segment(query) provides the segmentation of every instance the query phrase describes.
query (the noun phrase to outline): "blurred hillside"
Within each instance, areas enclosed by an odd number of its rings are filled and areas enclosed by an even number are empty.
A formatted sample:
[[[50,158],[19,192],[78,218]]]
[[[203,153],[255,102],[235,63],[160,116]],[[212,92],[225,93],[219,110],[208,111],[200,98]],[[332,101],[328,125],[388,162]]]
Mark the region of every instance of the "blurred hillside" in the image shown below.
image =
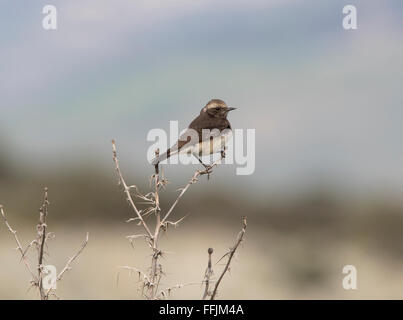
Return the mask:
[[[218,166],[209,180],[202,176],[199,182],[193,185],[182,199],[175,212],[175,217],[190,216],[182,223],[192,229],[200,223],[225,223],[234,228],[239,225],[239,218],[244,215],[248,215],[250,223],[264,233],[271,230],[299,237],[319,237],[331,241],[357,241],[396,258],[403,258],[403,234],[400,230],[403,226],[403,209],[401,203],[394,203],[375,195],[362,199],[342,198],[337,191],[322,184],[298,194],[271,195],[263,190],[257,197],[249,197],[247,192],[239,192],[239,186],[233,190],[228,186],[224,188],[216,187],[222,177]],[[23,227],[33,225],[37,220],[37,209],[41,204],[44,186],[48,187],[51,201],[51,223],[73,227],[78,224],[89,226],[105,226],[111,223],[123,224],[132,214],[118,185],[112,161],[109,169],[98,168],[87,163],[35,172],[25,168],[17,169],[2,156],[0,176],[0,201],[7,209],[9,217]],[[128,182],[139,186],[141,190],[148,191],[148,182],[153,170],[137,172],[134,168],[122,168]],[[187,183],[186,179],[176,179],[169,176],[169,165],[164,169],[168,174],[169,185],[161,195],[162,204],[168,205],[176,198],[176,190]]]
[[[188,191],[178,206],[173,219],[191,213],[176,230],[169,230],[163,236],[162,245],[174,253],[165,258],[164,263],[169,273],[165,284],[175,285],[178,280],[185,282],[199,281],[205,267],[205,249],[211,246],[217,250],[217,258],[232,242],[240,227],[240,217],[247,214],[249,224],[245,243],[239,254],[231,275],[224,282],[220,297],[241,299],[264,298],[401,298],[403,293],[392,279],[378,286],[385,272],[394,275],[394,279],[403,279],[403,274],[398,267],[403,261],[402,241],[403,213],[401,206],[376,197],[364,201],[344,200],[322,185],[298,195],[291,194],[278,197],[262,192],[255,200],[230,188],[221,189],[214,186],[221,176],[218,166],[209,181],[204,177]],[[125,237],[141,227],[123,222],[132,216],[118,185],[112,162],[109,169],[91,167],[88,163],[37,172],[22,168],[18,169],[2,157],[2,174],[0,180],[0,203],[4,204],[10,222],[19,232],[25,242],[33,238],[44,186],[49,187],[50,204],[49,228],[57,234],[49,249],[51,254],[47,261],[60,265],[80,244],[86,231],[90,231],[90,244],[57,292],[67,299],[139,298],[135,280],[118,271],[117,266],[128,264],[146,268],[148,257],[147,249],[140,241],[133,252]],[[0,282],[8,284],[0,289],[0,298],[37,298],[34,293],[26,293],[27,275],[14,250],[13,240],[2,223],[0,227],[0,254],[3,262],[0,271]],[[341,267],[347,264],[356,264],[361,275],[360,288],[355,294],[341,289]],[[124,172],[134,172],[125,179],[147,189],[148,173],[123,168]],[[182,289],[174,294],[174,298],[198,298],[201,290],[197,287]],[[171,177],[171,183],[161,197],[163,205],[173,200],[178,183]],[[118,272],[120,285],[116,286]]]

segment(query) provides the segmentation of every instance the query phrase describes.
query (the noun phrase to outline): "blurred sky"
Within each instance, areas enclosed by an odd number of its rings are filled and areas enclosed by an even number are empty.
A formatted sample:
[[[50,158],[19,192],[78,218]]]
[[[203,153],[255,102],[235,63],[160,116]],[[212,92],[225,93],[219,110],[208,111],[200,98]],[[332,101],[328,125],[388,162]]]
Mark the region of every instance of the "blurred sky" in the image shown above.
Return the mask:
[[[220,184],[248,185],[250,191],[262,190],[262,186],[272,191],[305,189],[308,184],[332,184],[349,193],[368,193],[375,192],[396,195],[403,191],[403,110],[402,106],[403,54],[403,2],[399,0],[371,1],[284,1],[243,1],[181,0],[177,1],[133,0],[29,1],[1,0],[0,8],[0,142],[6,145],[0,153],[13,152],[20,164],[35,168],[63,165],[72,161],[87,160],[97,166],[112,167],[110,139],[116,138],[126,164],[134,170],[146,168],[147,132],[153,128],[169,128],[169,120],[179,120],[183,130],[210,98],[220,98],[239,109],[229,116],[234,128],[256,128],[256,173],[251,176],[234,176],[235,166],[227,166],[220,170],[229,178]],[[58,31],[45,31],[42,27],[42,7],[51,3],[58,8]],[[358,30],[347,31],[342,28],[342,7],[347,4],[355,4],[358,11]],[[169,176],[174,179],[181,169],[171,167]]]

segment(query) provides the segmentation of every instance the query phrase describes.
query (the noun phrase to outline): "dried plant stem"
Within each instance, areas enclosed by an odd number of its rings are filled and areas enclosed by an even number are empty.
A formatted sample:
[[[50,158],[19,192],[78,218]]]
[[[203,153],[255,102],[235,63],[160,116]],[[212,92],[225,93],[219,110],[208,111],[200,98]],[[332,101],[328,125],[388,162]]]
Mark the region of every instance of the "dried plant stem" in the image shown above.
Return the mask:
[[[45,188],[44,200],[42,205],[39,210],[39,221],[37,227],[37,238],[29,243],[29,244],[25,250],[22,249],[21,243],[17,235],[17,231],[13,230],[7,220],[2,206],[0,206],[1,215],[8,229],[13,234],[17,244],[17,248],[21,255],[21,258],[29,272],[32,278],[31,281],[31,285],[38,288],[39,294],[41,300],[48,300],[50,296],[54,296],[58,298],[56,294],[52,291],[54,286],[51,286],[46,292],[43,283],[44,275],[44,266],[45,248],[47,245],[47,241],[50,237],[51,233],[47,233],[47,225],[48,207],[49,203],[48,198],[48,189]],[[33,272],[26,255],[27,255],[28,250],[36,243],[37,251],[37,275]],[[81,253],[87,244],[89,235],[87,234],[86,239],[78,252],[71,258],[69,260],[64,268],[55,279],[55,281],[61,280],[62,276],[67,270],[71,269],[70,265]]]
[[[131,187],[128,187],[124,179],[119,165],[119,161],[117,157],[117,151],[115,141],[112,139],[113,157],[116,171],[118,175],[120,184],[123,186],[126,197],[130,205],[144,229],[147,235],[145,237],[149,246],[153,249],[150,273],[149,277],[144,277],[143,288],[146,288],[146,296],[149,300],[154,298],[157,290],[158,268],[158,258],[161,253],[158,247],[158,239],[160,227],[160,219],[159,196],[158,194],[160,185],[158,164],[155,166],[154,181],[155,188],[152,199],[143,196],[143,199],[148,201],[154,205],[153,211],[156,213],[156,224],[154,232],[153,234],[150,228],[145,221],[140,211],[137,207],[130,192]],[[137,187],[133,186],[132,188],[136,189]]]
[[[89,239],[89,234],[87,231],[86,237],[80,248],[67,262],[65,266],[62,270],[58,275],[57,277],[57,281],[60,281],[65,272],[66,272],[71,269],[71,265],[82,252],[88,243]]]
[[[13,235],[16,243],[17,243],[17,247],[16,249],[20,252],[22,261],[23,261],[32,278],[31,282],[35,286],[38,282],[37,277],[33,272],[27,257],[26,256],[26,252],[28,248],[24,251],[22,248],[21,243],[18,236],[17,235],[17,231],[13,229],[12,228],[8,222],[7,218],[6,218],[4,210],[2,205],[0,205],[0,207],[1,215],[5,224],[8,229]]]
[[[189,181],[184,188],[181,189],[181,191],[176,199],[166,214],[161,222],[162,225],[166,222],[168,218],[175,208],[181,198],[191,185],[197,182],[198,181],[198,177],[205,174],[210,174],[212,169],[213,168],[219,164],[222,160],[223,158],[223,154],[222,157],[216,161],[207,169],[202,171],[198,170],[195,172],[193,176]]]
[[[170,295],[173,290],[182,288],[186,286],[196,285],[200,285],[200,282],[189,282],[191,283],[177,284],[173,286],[169,287],[168,287],[163,290],[162,290],[156,295],[155,299],[158,299],[165,298]],[[204,283],[205,281],[201,282]]]
[[[225,155],[223,152],[222,157],[210,166],[206,166],[204,171],[197,170],[191,179],[181,191],[164,216],[161,211],[159,193],[161,187],[164,187],[167,182],[161,175],[158,164],[154,166],[153,183],[153,191],[145,195],[141,194],[136,186],[128,186],[123,177],[119,164],[117,153],[116,143],[112,139],[113,160],[115,164],[115,169],[118,175],[119,180],[119,184],[123,186],[126,198],[137,217],[128,220],[128,221],[139,220],[139,224],[143,226],[146,234],[140,235],[132,235],[128,237],[131,242],[140,237],[144,238],[149,246],[152,250],[152,254],[150,271],[148,276],[143,275],[143,293],[147,299],[155,299],[165,291],[158,291],[162,275],[162,267],[158,262],[163,253],[159,248],[159,237],[162,230],[166,230],[169,225],[177,226],[184,218],[184,217],[175,222],[169,221],[168,219],[174,210],[181,198],[193,183],[198,182],[198,177],[205,174],[209,175],[214,167],[219,164]],[[132,195],[131,190],[135,190],[135,195],[144,201],[150,207],[143,211],[138,209]],[[151,212],[155,212],[155,227],[153,232],[143,217]],[[125,268],[131,270],[138,270],[134,268],[126,266]],[[159,154],[159,150],[156,150],[156,158]]]
[[[71,265],[74,261],[82,252],[88,243],[89,239],[89,234],[87,231],[86,238],[80,248],[68,261],[65,266],[62,270],[58,275],[56,279],[56,281],[58,281],[62,280],[62,275],[63,277],[64,273],[71,269],[72,269]],[[47,290],[46,295],[48,297],[52,290],[52,287],[51,287]]]
[[[144,220],[141,214],[137,208],[134,202],[130,193],[130,187],[128,187],[124,179],[119,166],[119,161],[117,157],[116,145],[114,140],[112,140],[113,154],[113,159],[115,163],[115,168],[117,173],[119,177],[120,183],[123,186],[125,195],[126,195],[127,200],[132,208],[135,212],[137,216],[137,217],[143,226],[146,232],[150,239],[152,239],[153,235]]]
[[[161,212],[159,204],[159,186],[160,188],[159,181],[160,183],[159,176],[159,165],[157,164],[155,165],[154,182],[155,189],[154,194],[154,202],[155,204],[154,209],[156,217],[156,222],[155,229],[152,241],[153,243],[152,249],[153,249],[152,259],[151,266],[151,274],[150,274],[152,285],[150,288],[150,297],[154,299],[157,292],[161,276],[159,272],[161,268],[158,268],[158,259],[161,253],[158,247],[159,232],[161,228]],[[155,153],[156,157],[160,156],[158,148]]]
[[[212,264],[212,258],[213,248],[209,248],[208,251],[208,264],[207,268],[205,272],[205,276],[204,280],[205,284],[205,289],[202,300],[203,299],[204,301],[210,294],[209,290],[210,280],[213,275]]]
[[[211,295],[211,300],[214,300],[217,294],[218,288],[225,274],[229,269],[232,259],[234,256],[237,249],[243,240],[244,235],[246,231],[247,223],[247,216],[243,217],[243,225],[242,229],[238,234],[236,241],[233,247],[230,248],[230,249],[220,260],[224,258],[224,257],[228,257],[228,259],[223,271],[215,284],[215,286],[212,294]]]
[[[44,249],[46,241],[46,221],[48,210],[49,201],[48,200],[48,190],[46,187],[44,193],[44,200],[42,205],[39,210],[39,224],[37,225],[38,239],[38,278],[38,284],[41,300],[48,300],[48,295],[44,292],[43,285],[43,265]]]

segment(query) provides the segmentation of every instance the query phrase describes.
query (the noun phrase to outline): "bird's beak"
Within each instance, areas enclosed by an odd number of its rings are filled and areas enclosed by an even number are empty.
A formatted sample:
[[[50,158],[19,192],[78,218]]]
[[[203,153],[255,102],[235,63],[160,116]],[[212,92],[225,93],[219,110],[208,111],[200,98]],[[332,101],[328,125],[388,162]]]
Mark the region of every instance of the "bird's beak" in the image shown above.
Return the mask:
[[[237,108],[233,107],[228,107],[228,112],[234,110],[238,109]]]

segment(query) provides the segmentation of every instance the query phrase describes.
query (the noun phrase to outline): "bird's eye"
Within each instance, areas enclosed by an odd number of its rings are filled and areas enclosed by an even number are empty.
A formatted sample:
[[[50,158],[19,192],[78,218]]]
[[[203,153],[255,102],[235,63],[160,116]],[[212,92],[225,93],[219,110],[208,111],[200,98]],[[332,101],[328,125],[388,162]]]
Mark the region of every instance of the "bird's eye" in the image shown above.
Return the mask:
[[[218,107],[216,107],[215,110],[219,111],[221,109]]]

